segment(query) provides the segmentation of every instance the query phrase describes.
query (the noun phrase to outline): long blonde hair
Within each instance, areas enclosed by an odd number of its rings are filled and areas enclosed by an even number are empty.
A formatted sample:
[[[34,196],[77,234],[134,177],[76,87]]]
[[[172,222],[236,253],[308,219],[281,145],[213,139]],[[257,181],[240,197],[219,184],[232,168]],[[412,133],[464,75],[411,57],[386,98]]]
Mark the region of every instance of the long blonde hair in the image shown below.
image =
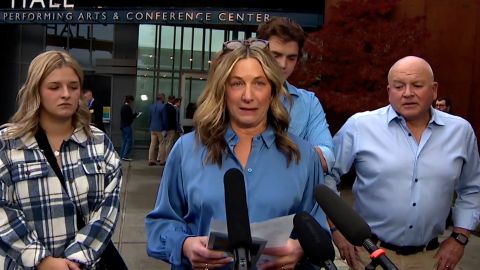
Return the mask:
[[[288,136],[289,115],[281,101],[282,96],[288,97],[288,93],[283,86],[282,74],[280,68],[268,48],[262,48],[245,45],[233,50],[222,50],[212,63],[208,76],[206,85],[197,103],[198,107],[194,115],[193,120],[197,138],[199,142],[205,145],[207,149],[206,163],[217,163],[220,167],[222,164],[222,157],[228,147],[224,137],[230,120],[226,106],[225,96],[227,80],[235,64],[241,59],[252,58],[256,59],[261,65],[272,87],[272,100],[267,115],[267,123],[273,127],[276,138],[276,143],[280,150],[287,156],[287,167],[293,159],[298,163],[300,159],[300,153],[297,146]]]
[[[29,67],[26,81],[20,89],[17,95],[17,99],[18,109],[11,118],[10,122],[1,127],[9,127],[8,132],[4,138],[17,138],[29,133],[35,134],[38,128],[39,122],[39,113],[41,105],[40,91],[40,86],[48,75],[56,69],[64,67],[69,67],[74,70],[79,79],[81,88],[83,85],[83,71],[80,65],[72,56],[65,52],[61,51],[48,51],[40,54],[33,59]],[[91,136],[91,130],[89,125],[90,121],[90,114],[84,102],[81,102],[72,118],[72,123],[74,127],[79,127],[83,128],[87,136]]]

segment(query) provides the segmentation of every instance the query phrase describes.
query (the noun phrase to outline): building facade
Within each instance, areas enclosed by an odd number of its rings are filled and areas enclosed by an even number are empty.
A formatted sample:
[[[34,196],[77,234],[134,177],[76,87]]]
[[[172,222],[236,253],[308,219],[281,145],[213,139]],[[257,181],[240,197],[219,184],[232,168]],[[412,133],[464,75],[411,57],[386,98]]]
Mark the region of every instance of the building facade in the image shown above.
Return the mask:
[[[118,113],[125,95],[134,95],[136,99],[136,109],[145,113],[135,123],[136,146],[148,145],[148,105],[152,103],[158,93],[183,97],[182,119],[184,124],[190,125],[185,108],[195,101],[201,91],[211,58],[221,47],[223,42],[230,39],[242,39],[254,36],[257,25],[272,16],[289,16],[308,30],[318,29],[324,22],[329,20],[329,7],[336,4],[339,0],[315,1],[299,0],[285,9],[271,6],[263,1],[244,0],[240,2],[212,0],[207,5],[198,1],[182,1],[164,0],[152,7],[151,1],[138,0],[133,3],[117,3],[112,0],[85,1],[75,0],[14,0],[0,2],[0,58],[2,62],[0,74],[2,89],[0,123],[5,123],[14,111],[16,94],[24,80],[30,60],[41,51],[52,49],[66,49],[76,57],[86,70],[85,87],[93,89],[96,97],[109,109],[110,122],[107,129],[115,144],[119,146],[120,136]],[[454,113],[467,119],[480,137],[480,111],[477,104],[480,96],[480,2],[467,0],[420,0],[403,0],[398,2],[397,18],[423,16],[429,33],[426,55],[434,70],[439,86],[439,95],[448,97],[453,101]],[[336,118],[334,114],[328,114],[329,119]],[[322,100],[326,105],[329,100]]]
[[[107,131],[117,147],[121,143],[119,114],[125,95],[135,95],[135,110],[144,113],[134,123],[135,147],[147,147],[150,139],[148,127],[148,109],[158,94],[163,93],[167,96],[173,95],[182,98],[182,106],[180,111],[181,123],[188,128],[191,124],[191,115],[186,111],[195,103],[203,88],[210,63],[215,54],[222,49],[223,42],[235,39],[246,39],[255,36],[255,31],[258,25],[273,16],[287,16],[298,22],[307,29],[316,29],[323,24],[324,10],[324,2],[312,4],[302,0],[298,8],[282,9],[251,1],[243,1],[239,4],[229,3],[225,1],[213,1],[206,7],[196,1],[183,1],[179,3],[172,1],[162,1],[161,5],[153,6],[146,1],[135,1],[135,6],[109,1],[67,1],[8,1],[0,5],[0,31],[5,39],[0,52],[1,58],[5,59],[0,72],[0,79],[3,83],[4,98],[0,100],[2,111],[0,123],[5,123],[15,110],[14,101],[18,90],[25,79],[29,63],[39,53],[46,50],[67,50],[79,61],[85,71],[85,79],[84,88],[92,89],[95,97],[103,104]]]

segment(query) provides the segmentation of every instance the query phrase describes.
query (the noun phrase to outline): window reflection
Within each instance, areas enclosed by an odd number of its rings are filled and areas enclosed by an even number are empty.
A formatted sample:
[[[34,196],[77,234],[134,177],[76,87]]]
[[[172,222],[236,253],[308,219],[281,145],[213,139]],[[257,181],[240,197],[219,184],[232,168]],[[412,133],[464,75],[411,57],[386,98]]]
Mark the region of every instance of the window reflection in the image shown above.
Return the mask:
[[[104,58],[112,58],[113,48],[113,33],[114,25],[86,24],[50,24],[46,26],[47,31],[46,48],[48,50],[68,50],[79,62],[85,70],[94,70],[97,59]]]
[[[157,95],[163,92],[166,96],[173,95],[177,97],[181,95],[180,83],[182,72],[191,72],[205,75],[186,78],[184,96],[182,96],[183,116],[190,120],[194,110],[191,110],[201,93],[206,82],[205,79],[213,56],[222,49],[223,42],[230,39],[245,39],[247,34],[242,31],[202,28],[186,26],[146,25],[140,25],[139,30],[137,83],[136,98],[139,102],[135,103],[138,111],[148,112],[150,105],[154,102]],[[150,137],[148,130],[148,117],[137,120],[135,126],[137,131],[135,135],[135,145],[148,144]],[[142,101],[142,96],[148,98]],[[191,106],[187,112],[187,105]]]

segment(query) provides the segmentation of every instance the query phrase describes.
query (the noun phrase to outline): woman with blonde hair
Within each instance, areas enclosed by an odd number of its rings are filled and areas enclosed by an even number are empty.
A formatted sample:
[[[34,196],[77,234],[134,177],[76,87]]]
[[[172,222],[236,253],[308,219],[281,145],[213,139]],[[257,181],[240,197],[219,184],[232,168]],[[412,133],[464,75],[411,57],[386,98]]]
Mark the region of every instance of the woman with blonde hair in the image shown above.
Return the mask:
[[[198,102],[198,107],[193,118],[195,131],[181,137],[173,148],[164,170],[155,207],[146,217],[147,251],[150,256],[163,260],[171,264],[173,269],[205,269],[214,268],[231,269],[233,259],[221,251],[207,249],[207,236],[211,219],[226,220],[223,178],[226,172],[234,167],[244,173],[245,187],[250,222],[258,222],[306,211],[312,215],[327,229],[325,216],[315,203],[313,194],[315,186],[323,182],[323,172],[319,158],[312,146],[305,141],[287,132],[289,120],[287,112],[280,101],[285,93],[280,69],[267,47],[268,41],[252,39],[241,41],[231,41],[224,43],[224,48],[212,63],[205,88]],[[289,239],[284,247],[268,252],[277,259],[258,266],[263,269],[293,269],[303,256],[303,251],[297,240]]]
[[[39,54],[30,64],[26,80],[17,95],[18,109],[9,123],[3,125],[0,134],[0,231],[0,269],[22,269],[54,270],[103,269],[103,264],[99,262],[102,254],[109,244],[118,217],[119,201],[119,193],[122,176],[119,159],[110,140],[103,132],[89,124],[90,116],[85,104],[81,99],[81,92],[83,81],[83,72],[77,61],[66,52],[56,51],[50,51]]]

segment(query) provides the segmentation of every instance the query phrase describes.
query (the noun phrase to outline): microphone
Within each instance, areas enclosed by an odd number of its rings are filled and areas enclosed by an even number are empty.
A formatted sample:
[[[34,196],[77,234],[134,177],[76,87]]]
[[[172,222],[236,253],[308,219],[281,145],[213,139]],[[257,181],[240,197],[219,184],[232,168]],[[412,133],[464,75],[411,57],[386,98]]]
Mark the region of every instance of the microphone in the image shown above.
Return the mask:
[[[386,255],[384,250],[377,247],[375,243],[370,239],[371,235],[371,230],[367,223],[344,201],[336,194],[325,185],[318,185],[315,190],[315,196],[318,203],[327,215],[349,242],[356,246],[362,246],[370,253],[370,257],[372,260],[372,265],[375,266],[379,265],[386,270],[399,270]]]
[[[301,212],[296,214],[293,220],[294,226],[294,230],[303,249],[307,258],[314,264],[320,267],[322,267],[328,270],[337,270],[337,269],[333,262],[335,256],[335,252],[330,238],[323,228],[320,225],[311,215],[305,212]]]
[[[235,258],[235,269],[249,269],[251,266],[250,250],[252,245],[252,241],[248,211],[246,200],[246,194],[243,174],[241,171],[235,168],[231,168],[224,174],[224,181],[225,203],[227,223],[228,237],[230,250],[233,251]]]

